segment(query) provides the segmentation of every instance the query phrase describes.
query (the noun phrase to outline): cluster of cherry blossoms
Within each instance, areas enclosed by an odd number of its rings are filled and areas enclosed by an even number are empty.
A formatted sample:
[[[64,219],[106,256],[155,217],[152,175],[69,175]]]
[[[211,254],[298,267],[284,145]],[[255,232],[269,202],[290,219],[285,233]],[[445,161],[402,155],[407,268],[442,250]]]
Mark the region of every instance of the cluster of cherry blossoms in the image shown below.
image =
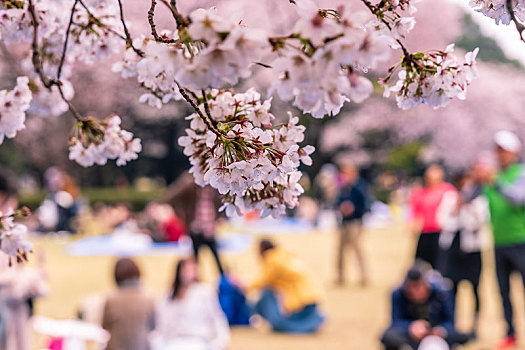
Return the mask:
[[[279,76],[270,89],[276,91],[280,98],[286,101],[293,100],[293,104],[306,113],[311,113],[313,117],[321,118],[328,114],[337,115],[345,101],[363,102],[373,91],[372,83],[360,74],[389,58],[388,38],[373,26],[369,16],[362,12],[352,11],[348,8],[337,10],[319,10],[313,1],[297,1],[297,10],[300,17],[295,26],[292,34],[286,37],[270,39],[278,57],[272,65]]]
[[[0,90],[0,144],[2,144],[5,137],[12,138],[16,136],[17,132],[25,128],[25,113],[28,109],[32,98],[32,94],[28,86],[28,77],[17,77],[17,84],[13,90]]]
[[[77,3],[73,12],[68,47],[70,53],[67,57],[69,64],[78,61],[92,63],[97,59],[119,51],[126,46],[118,36],[118,32],[122,30],[118,13],[119,9],[114,1],[92,0],[82,0],[83,7]],[[48,63],[58,64],[63,50],[64,40],[70,19],[69,9],[74,5],[74,1],[65,2],[60,0],[32,0],[33,10],[35,17],[38,22],[38,44]],[[7,44],[26,42],[32,42],[34,31],[33,19],[30,13],[30,0],[5,0],[0,2],[0,38]]]
[[[120,33],[122,29],[119,14],[119,8],[116,1],[90,0],[75,1],[45,0],[0,0],[0,39],[6,44],[33,44],[40,56],[39,67],[35,67],[35,53],[29,51],[18,68],[27,74],[33,97],[32,102],[19,111],[42,117],[61,115],[70,108],[68,101],[74,97],[74,88],[68,79],[72,72],[72,67],[75,62],[82,62],[90,64],[111,54],[124,50],[125,44]],[[2,140],[4,134],[12,138],[23,126],[26,113],[17,113],[17,124],[5,117],[0,124],[0,133]],[[63,40],[68,37],[67,46]],[[49,82],[60,79],[54,84]],[[99,156],[96,163],[100,163]]]
[[[125,43],[120,36],[121,28],[122,27],[119,16],[119,8],[116,1],[89,0],[84,2],[89,8],[90,14],[83,8],[76,9],[73,19],[74,25],[70,34],[72,40],[69,46],[70,53],[67,57],[70,62],[80,61],[91,64],[101,59],[106,59],[109,55],[122,52],[125,47]]]
[[[118,115],[113,115],[102,121],[98,121],[92,118],[88,118],[77,122],[73,130],[70,140],[69,155],[69,159],[75,161],[80,165],[84,167],[88,167],[95,164],[100,165],[105,165],[109,159],[116,159],[117,166],[123,166],[128,162],[137,158],[139,153],[142,149],[141,140],[137,138],[133,138],[133,134],[120,128],[121,120]]]
[[[476,76],[476,51],[467,54],[465,63],[461,64],[453,55],[453,46],[444,51],[409,53],[402,42],[414,27],[415,0],[360,0],[363,11],[346,6],[333,9],[320,9],[313,0],[290,1],[297,11],[297,20],[284,35],[271,36],[268,30],[247,27],[244,23],[219,15],[215,8],[194,10],[186,16],[178,12],[175,1],[160,1],[174,17],[173,27],[157,33],[154,16],[156,1],[152,1],[148,17],[151,33],[132,38],[128,31],[121,0],[0,0],[0,39],[6,44],[30,44],[31,50],[19,64],[28,77],[20,81],[21,90],[25,81],[24,103],[0,105],[0,143],[4,136],[13,137],[23,126],[26,112],[41,116],[63,114],[68,108],[77,120],[70,139],[69,158],[85,167],[105,164],[112,158],[120,166],[136,158],[142,147],[140,139],[120,127],[121,120],[115,114],[103,121],[81,116],[72,105],[74,89],[70,81],[76,61],[89,64],[118,53],[123,54],[112,67],[123,78],[135,78],[144,91],[138,101],[160,108],[170,101],[186,100],[196,112],[189,116],[190,125],[180,143],[192,165],[191,171],[199,185],[211,185],[224,196],[224,210],[230,215],[257,209],[266,215],[279,216],[287,207],[294,207],[303,190],[299,183],[301,162],[309,166],[313,146],[300,147],[305,127],[298,125],[299,118],[290,116],[286,124],[272,126],[271,99],[264,100],[253,88],[241,94],[227,89],[250,77],[256,64],[274,72],[275,78],[268,91],[316,118],[338,114],[346,101],[361,103],[373,92],[373,84],[364,74],[389,59],[392,50],[402,49],[402,58],[383,81],[386,94],[395,93],[399,107],[405,109],[423,103],[436,107],[445,106],[453,98],[465,99],[467,87]],[[387,84],[399,70],[398,80],[392,87]],[[479,7],[495,1],[470,1]],[[520,17],[522,9],[518,6],[515,11]]]
[[[509,25],[512,19],[511,15],[507,7],[507,0],[470,0],[469,5],[477,11],[485,15],[486,16],[495,20],[496,24],[500,24]],[[519,20],[523,22],[525,21],[525,0],[513,0],[513,9],[514,13]]]
[[[408,109],[422,103],[426,103],[435,109],[446,106],[451,100],[456,97],[462,100],[466,98],[467,87],[473,79],[479,77],[476,65],[477,48],[472,52],[468,52],[465,56],[465,63],[461,64],[453,54],[454,44],[450,44],[444,51],[416,53],[404,58],[401,64],[401,69],[398,74],[398,79],[395,85],[391,86],[387,85],[397,67],[392,67],[390,75],[381,81],[385,88],[384,96],[389,97],[391,93],[395,93],[398,107],[402,109]]]
[[[27,240],[27,228],[25,225],[14,222],[15,217],[29,216],[30,212],[26,207],[15,211],[11,210],[5,213],[0,212],[0,250],[11,258],[15,258],[19,263],[23,260],[27,260],[27,254],[32,251],[33,248],[31,243]]]
[[[271,100],[262,101],[259,93],[252,89],[245,92],[235,94],[229,90],[213,90],[204,96],[199,97],[200,112],[192,114],[188,118],[191,122],[190,129],[186,129],[186,136],[179,138],[179,144],[184,147],[184,153],[189,156],[192,167],[190,170],[199,186],[210,185],[223,195],[223,209],[230,216],[255,210],[260,211],[262,217],[270,215],[277,217],[283,214],[287,206],[292,208],[297,204],[299,195],[304,192],[299,182],[302,173],[297,170],[301,162],[309,166],[312,162],[309,156],[315,149],[311,146],[301,147],[297,144],[304,140],[304,126],[298,125],[298,118],[290,115],[287,123],[272,127],[274,117],[270,112]]]
[[[189,26],[172,33],[167,31],[162,33],[162,41],[145,38],[141,38],[134,41],[134,48],[143,51],[143,57],[137,56],[133,48],[129,48],[122,62],[117,62],[114,66],[114,71],[120,72],[124,78],[136,76],[139,83],[149,91],[139,99],[159,108],[172,99],[181,99],[177,89],[182,87],[197,90],[208,88],[220,88],[226,85],[236,85],[240,79],[249,77],[252,73],[250,67],[261,59],[265,51],[270,51],[270,45],[263,31],[244,27],[243,25],[217,15],[215,7],[208,10],[198,9],[189,14]]]

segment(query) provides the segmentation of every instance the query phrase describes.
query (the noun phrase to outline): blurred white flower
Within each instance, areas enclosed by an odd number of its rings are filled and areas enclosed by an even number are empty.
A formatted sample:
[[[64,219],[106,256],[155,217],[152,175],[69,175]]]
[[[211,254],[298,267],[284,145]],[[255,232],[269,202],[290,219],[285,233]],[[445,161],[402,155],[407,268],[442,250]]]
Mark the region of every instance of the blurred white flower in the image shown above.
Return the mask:
[[[29,79],[26,77],[17,77],[17,84],[13,90],[0,90],[0,144],[2,144],[5,137],[9,138],[13,138],[16,136],[17,132],[25,128],[24,121],[25,123],[26,112],[29,108],[32,98],[32,94],[28,86]]]

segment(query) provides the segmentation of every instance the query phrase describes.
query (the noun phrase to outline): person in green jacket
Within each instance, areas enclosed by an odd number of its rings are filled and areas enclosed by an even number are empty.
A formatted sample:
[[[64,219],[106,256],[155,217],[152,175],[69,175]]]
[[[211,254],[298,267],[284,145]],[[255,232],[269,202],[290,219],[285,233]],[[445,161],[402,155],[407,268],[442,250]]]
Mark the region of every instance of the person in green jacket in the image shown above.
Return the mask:
[[[515,346],[517,342],[513,320],[513,311],[510,296],[510,275],[514,272],[519,272],[525,282],[525,170],[524,165],[520,163],[520,156],[522,149],[522,145],[518,137],[510,131],[500,131],[495,134],[494,140],[496,157],[499,164],[499,173],[486,167],[479,167],[476,171],[477,178],[484,186],[484,191],[488,200],[494,241],[496,270],[498,282],[503,304],[504,314],[507,325],[507,337],[498,344],[498,349],[509,349]]]

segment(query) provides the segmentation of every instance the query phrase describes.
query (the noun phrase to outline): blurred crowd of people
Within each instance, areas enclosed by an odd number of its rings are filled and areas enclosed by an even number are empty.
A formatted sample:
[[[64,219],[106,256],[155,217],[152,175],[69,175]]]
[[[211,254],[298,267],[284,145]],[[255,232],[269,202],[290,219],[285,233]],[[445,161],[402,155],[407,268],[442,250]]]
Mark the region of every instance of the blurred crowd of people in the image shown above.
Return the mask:
[[[119,259],[115,265],[114,278],[117,288],[105,300],[100,326],[112,335],[106,347],[110,350],[156,349],[181,350],[225,350],[230,348],[229,326],[240,325],[257,326],[264,322],[274,331],[288,333],[313,333],[322,328],[325,318],[321,305],[323,292],[319,281],[304,262],[271,240],[264,239],[259,242],[260,272],[251,282],[240,279],[222,261],[216,237],[220,196],[210,187],[198,187],[189,173],[168,188],[162,201],[149,203],[141,213],[135,213],[126,205],[98,205],[89,220],[105,227],[105,232],[144,232],[155,242],[175,242],[186,236],[192,243],[194,254],[177,261],[172,283],[163,298],[155,301],[141,283],[141,272],[137,263],[129,258]],[[510,291],[510,275],[517,271],[525,281],[525,169],[521,161],[522,145],[518,137],[510,131],[501,131],[494,136],[494,155],[483,155],[463,171],[448,175],[442,166],[434,163],[426,168],[422,183],[413,186],[407,198],[409,229],[417,240],[414,252],[414,264],[391,296],[391,323],[380,339],[386,350],[425,349],[449,349],[476,339],[480,307],[479,287],[482,268],[482,253],[492,247],[488,227],[491,227],[496,272],[507,329],[506,337],[497,345],[497,350],[509,349],[517,345],[517,340]],[[337,165],[325,164],[314,181],[313,189],[318,202],[316,221],[320,227],[334,227],[337,237],[334,258],[334,283],[339,286],[346,284],[352,271],[347,270],[348,254],[353,253],[356,257],[359,286],[366,288],[371,278],[362,244],[364,231],[363,223],[372,206],[371,187],[361,175],[359,167],[351,161],[341,160]],[[29,349],[23,340],[34,299],[47,294],[46,272],[42,264],[37,269],[18,266],[0,271],[0,340],[0,350]],[[76,183],[66,174],[52,168],[46,174],[46,198],[38,210],[39,225],[45,230],[73,232],[72,220],[84,206]],[[471,284],[474,309],[472,330],[460,333],[455,326],[456,301],[459,283]],[[216,263],[219,279],[217,287],[204,284],[198,279],[198,261],[202,247],[209,249]],[[16,190],[5,181],[0,181],[0,208],[16,205]],[[23,284],[15,277],[27,274]],[[62,349],[56,341],[53,349]]]
[[[496,348],[501,350],[514,348],[517,344],[514,316],[510,294],[510,276],[515,272],[519,273],[525,282],[525,170],[521,160],[522,144],[517,135],[509,131],[499,131],[494,138],[494,157],[481,157],[469,168],[455,175],[451,184],[445,181],[445,171],[439,164],[428,167],[424,175],[424,185],[413,190],[409,200],[412,231],[418,236],[415,254],[416,266],[409,271],[401,287],[392,293],[392,323],[381,339],[387,350],[425,348],[430,345],[434,349],[447,349],[451,346],[462,344],[477,337],[477,323],[480,308],[479,285],[482,268],[482,252],[489,242],[485,229],[487,222],[491,223],[496,272],[507,329],[506,337],[497,344]],[[467,334],[459,334],[454,327],[454,319],[458,285],[463,281],[471,283],[474,301],[474,321],[472,331]]]
[[[175,266],[171,285],[163,297],[155,301],[142,282],[140,268],[136,262],[129,258],[119,258],[114,266],[114,279],[117,288],[105,298],[100,324],[110,335],[106,350],[223,350],[230,349],[230,326],[240,325],[247,326],[259,326],[265,319],[273,331],[291,333],[312,333],[317,331],[325,321],[319,306],[322,292],[319,283],[305,263],[270,240],[264,239],[259,242],[259,248],[261,267],[259,274],[250,281],[239,281],[230,276],[222,276],[218,288],[200,281],[197,262],[193,256],[181,258]],[[250,302],[246,299],[246,295],[260,295]],[[74,349],[58,346],[54,349]],[[58,344],[58,339],[52,339],[53,344]]]

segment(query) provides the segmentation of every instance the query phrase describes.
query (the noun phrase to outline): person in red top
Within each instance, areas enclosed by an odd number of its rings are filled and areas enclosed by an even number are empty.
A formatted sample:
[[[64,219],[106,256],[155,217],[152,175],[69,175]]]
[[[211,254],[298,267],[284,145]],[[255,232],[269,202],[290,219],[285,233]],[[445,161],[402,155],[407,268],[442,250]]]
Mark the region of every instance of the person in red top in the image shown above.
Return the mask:
[[[430,264],[434,269],[438,269],[439,238],[441,229],[436,216],[436,213],[445,193],[449,191],[456,191],[452,185],[444,181],[444,169],[440,166],[435,164],[428,167],[424,174],[424,187],[414,190],[410,197],[410,208],[413,232],[418,232],[419,236],[415,256],[416,260],[421,260]]]

